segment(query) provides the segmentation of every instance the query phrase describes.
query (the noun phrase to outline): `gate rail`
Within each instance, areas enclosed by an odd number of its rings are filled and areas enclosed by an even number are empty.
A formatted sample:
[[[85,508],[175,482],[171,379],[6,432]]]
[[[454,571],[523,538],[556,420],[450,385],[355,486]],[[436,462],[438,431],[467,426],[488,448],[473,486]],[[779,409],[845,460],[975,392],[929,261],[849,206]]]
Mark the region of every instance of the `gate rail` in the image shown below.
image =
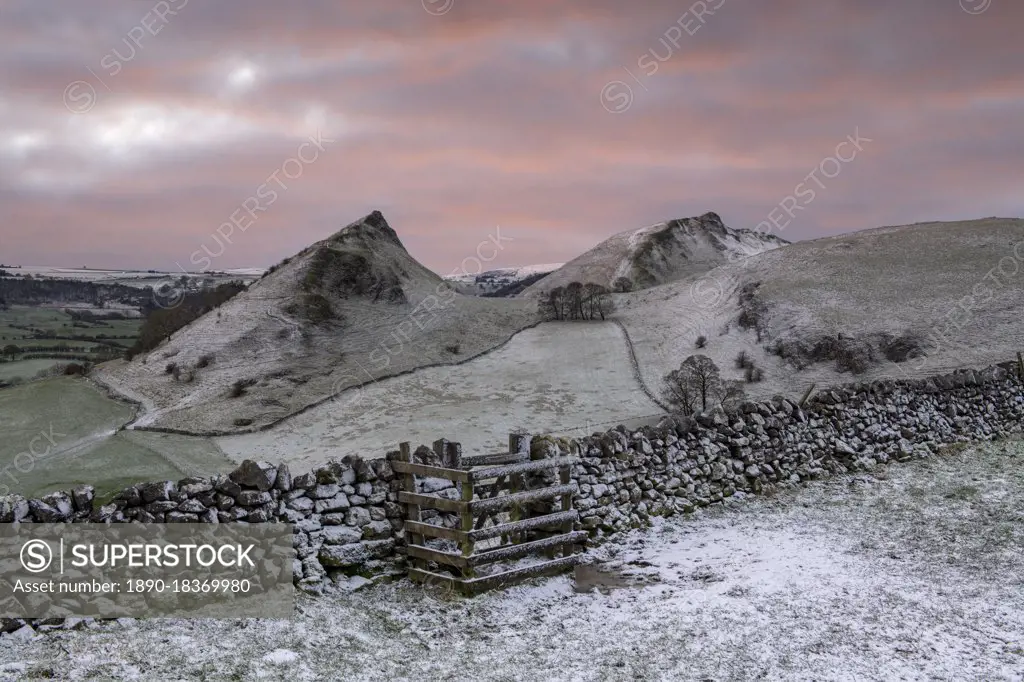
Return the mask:
[[[572,504],[577,488],[570,475],[571,466],[580,460],[574,456],[531,460],[522,447],[522,436],[512,434],[508,453],[462,457],[460,444],[441,440],[433,443],[436,459],[451,466],[438,466],[415,462],[409,443],[400,443],[400,458],[392,461],[393,470],[404,475],[399,501],[407,506],[405,529],[410,578],[419,583],[436,582],[450,586],[464,594],[474,594],[494,588],[510,586],[530,578],[557,574],[580,563],[583,554],[576,552],[588,538],[587,532],[572,530],[579,517]],[[434,494],[417,492],[416,481],[417,476],[446,480],[455,483],[461,499],[455,500]],[[432,509],[460,515],[459,529],[425,523],[422,519],[422,509]],[[544,561],[479,575],[477,569],[487,565],[518,560],[537,554],[548,556]],[[427,546],[433,539],[457,543],[459,552]],[[542,480],[553,471],[558,471],[558,482],[550,486]],[[482,547],[477,544],[500,538],[499,544]]]

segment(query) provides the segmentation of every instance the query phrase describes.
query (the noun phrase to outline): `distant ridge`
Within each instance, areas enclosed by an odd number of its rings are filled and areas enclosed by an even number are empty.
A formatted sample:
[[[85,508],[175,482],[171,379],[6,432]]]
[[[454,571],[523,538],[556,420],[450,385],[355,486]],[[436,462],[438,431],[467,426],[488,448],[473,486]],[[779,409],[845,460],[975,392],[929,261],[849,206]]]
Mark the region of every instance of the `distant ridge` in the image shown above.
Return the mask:
[[[458,290],[462,293],[473,295],[500,297],[512,296],[531,284],[563,266],[563,263],[554,263],[502,268],[495,269],[475,274],[462,274],[450,276],[445,279],[454,283]]]

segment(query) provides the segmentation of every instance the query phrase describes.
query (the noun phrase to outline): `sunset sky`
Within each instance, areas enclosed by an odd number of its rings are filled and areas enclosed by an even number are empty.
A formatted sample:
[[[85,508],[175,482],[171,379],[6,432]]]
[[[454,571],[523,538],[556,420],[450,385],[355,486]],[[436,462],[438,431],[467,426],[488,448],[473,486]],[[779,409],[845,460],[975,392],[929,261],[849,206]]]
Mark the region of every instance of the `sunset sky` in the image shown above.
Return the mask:
[[[814,189],[777,234],[797,241],[883,225],[1024,214],[1024,2],[1017,0],[720,0],[689,2],[598,0],[377,0],[163,0],[3,0],[0,17],[0,263],[195,270],[196,255],[210,251],[213,269],[269,265],[378,208],[420,262],[447,275],[499,230],[505,243],[488,267],[567,261],[615,232],[715,210],[732,227],[755,228],[804,182]],[[837,145],[857,133],[864,142],[839,149]]]

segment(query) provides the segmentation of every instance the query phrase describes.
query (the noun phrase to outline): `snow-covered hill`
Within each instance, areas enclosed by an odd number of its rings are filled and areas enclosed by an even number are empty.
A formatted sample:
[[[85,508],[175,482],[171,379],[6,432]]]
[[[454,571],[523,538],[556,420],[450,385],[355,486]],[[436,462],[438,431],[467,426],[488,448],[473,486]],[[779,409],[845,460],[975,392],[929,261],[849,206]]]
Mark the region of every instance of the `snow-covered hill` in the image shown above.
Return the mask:
[[[662,377],[689,355],[704,353],[720,367],[724,378],[741,379],[744,373],[734,365],[741,351],[763,371],[763,380],[745,385],[748,394],[761,399],[777,393],[799,397],[812,383],[820,388],[850,381],[918,377],[1013,360],[1021,345],[1024,293],[1017,255],[1024,254],[1024,219],[988,218],[968,221],[926,223],[880,228],[797,243],[722,266],[692,277],[619,297],[617,317],[629,331],[646,384],[660,388]],[[694,341],[703,334],[707,344],[698,351]]]
[[[267,431],[267,438],[304,457],[354,444],[367,451],[384,449],[402,434],[428,439],[429,432],[470,443],[477,432],[504,432],[508,426],[553,429],[549,418],[574,426],[602,413],[595,405],[615,406],[618,418],[649,416],[648,405],[624,410],[623,404],[642,387],[659,394],[663,376],[694,352],[709,355],[728,380],[744,378],[734,361],[741,350],[763,371],[763,380],[745,384],[748,395],[761,398],[778,393],[797,398],[813,383],[820,387],[857,378],[917,376],[1012,359],[1019,347],[1024,292],[1012,264],[1024,240],[1024,220],[992,219],[883,228],[789,245],[723,226],[711,215],[624,234],[585,254],[610,284],[621,265],[675,281],[616,296],[615,320],[624,328],[644,386],[608,382],[609,373],[632,360],[622,346],[594,337],[581,342],[569,323],[550,322],[520,341],[535,340],[525,351],[515,342],[508,350],[452,369],[413,373],[416,368],[457,363],[493,348],[539,319],[533,298],[496,299],[439,292],[451,284],[413,260],[381,215],[373,214],[298,254],[232,300],[183,329],[147,357],[98,367],[97,377],[146,406],[141,424],[205,432],[229,432],[266,425],[356,385],[379,382],[371,388],[344,391],[335,402]],[[596,281],[572,263],[545,277]],[[166,366],[175,362],[193,382],[176,381]],[[556,362],[579,382],[557,383]],[[589,402],[579,397],[596,385],[608,392]],[[277,433],[294,427],[300,443]],[[240,396],[229,397],[236,381],[244,384]],[[329,412],[323,428],[308,425]],[[378,382],[384,377],[405,373],[400,381]],[[698,352],[695,342],[703,334],[707,341]],[[515,373],[534,373],[516,384]],[[316,321],[325,308],[334,318]],[[532,396],[526,405],[517,404],[518,396]]]
[[[562,267],[564,263],[555,263],[503,268],[491,270],[477,274],[464,274],[448,276],[445,279],[453,283],[459,292],[467,295],[488,296],[496,296],[501,297],[513,295],[518,292],[515,285],[523,283],[529,284]]]
[[[173,334],[171,338],[148,355],[102,365],[95,374],[101,382],[139,401],[148,409],[136,424],[205,433],[221,433],[268,425],[344,390],[423,366],[459,362],[494,347],[537,320],[536,307],[525,301],[493,300],[457,294],[448,283],[413,258],[381,214],[376,211],[277,265],[242,293]]]
[[[724,264],[783,246],[789,242],[775,236],[755,231],[726,227],[716,213],[707,213],[699,217],[673,220],[636,230],[630,230],[614,235],[538,282],[525,289],[521,296],[534,296],[557,286],[564,286],[574,281],[599,283],[611,287],[621,278],[628,279],[633,290],[647,288],[704,272]]]

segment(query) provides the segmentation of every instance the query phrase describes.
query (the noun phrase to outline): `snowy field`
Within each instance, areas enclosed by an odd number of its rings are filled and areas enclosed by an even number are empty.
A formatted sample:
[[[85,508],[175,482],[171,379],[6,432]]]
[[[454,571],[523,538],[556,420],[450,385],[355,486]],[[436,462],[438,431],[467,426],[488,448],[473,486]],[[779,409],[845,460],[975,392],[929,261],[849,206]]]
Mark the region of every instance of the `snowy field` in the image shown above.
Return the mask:
[[[1024,446],[1018,442],[990,445],[890,468],[873,476],[849,476],[705,510],[685,519],[671,519],[590,553],[599,562],[582,570],[578,581],[567,576],[467,600],[402,582],[314,599],[303,596],[293,621],[138,621],[42,635],[32,639],[5,638],[0,649],[0,679],[271,680],[436,680],[1021,680],[1024,673]]]
[[[273,462],[286,461],[294,472],[306,471],[332,457],[357,454],[367,458],[380,457],[404,440],[417,445],[444,438],[462,443],[465,454],[505,451],[509,433],[517,430],[582,436],[642,417],[658,416],[663,411],[643,393],[631,367],[628,347],[621,329],[611,323],[583,323],[550,323],[518,333],[505,347],[461,365],[427,368],[343,392],[334,400],[285,421],[266,432],[218,438],[216,442],[227,455],[238,461],[248,458]]]

